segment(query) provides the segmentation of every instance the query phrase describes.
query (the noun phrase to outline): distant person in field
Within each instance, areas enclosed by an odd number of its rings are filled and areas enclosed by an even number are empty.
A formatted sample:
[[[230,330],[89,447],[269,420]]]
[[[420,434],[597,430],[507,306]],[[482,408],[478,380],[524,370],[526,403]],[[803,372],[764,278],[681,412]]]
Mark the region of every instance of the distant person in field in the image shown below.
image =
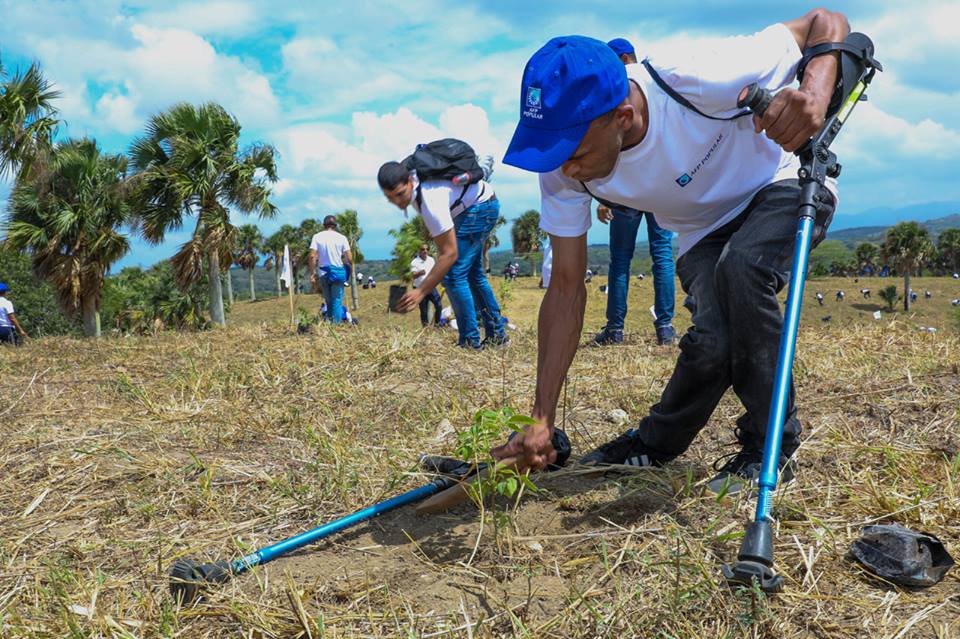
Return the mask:
[[[417,254],[411,262],[410,268],[414,289],[420,289],[430,272],[435,267],[435,259],[430,255],[427,244],[422,244]],[[421,324],[425,328],[429,323],[429,307],[433,305],[433,323],[439,327],[441,309],[440,291],[434,288],[425,292],[421,291],[424,295],[419,304]]]
[[[817,291],[815,295],[815,297],[819,305],[819,306],[823,306],[824,302],[824,297],[821,292]]]
[[[336,325],[342,321],[342,304],[344,285],[348,278],[346,265],[350,264],[352,258],[347,238],[337,231],[337,223],[335,215],[327,215],[323,221],[324,230],[317,233],[311,238],[309,264],[312,283],[315,289],[319,288],[323,295],[326,305],[326,318]]]
[[[369,276],[368,278],[367,285],[370,288],[376,288],[376,281],[374,277],[373,276]]]
[[[836,292],[836,302],[840,302],[844,301],[845,295],[844,291],[840,290]]]
[[[871,293],[869,288],[864,288],[860,290],[860,291],[864,299],[870,299],[871,297]]]
[[[378,183],[386,198],[401,210],[411,207],[420,215],[438,250],[435,265],[420,287],[407,293],[397,302],[397,311],[406,312],[418,306],[422,299],[442,281],[457,319],[458,331],[458,346],[473,349],[500,346],[509,342],[500,308],[483,268],[483,249],[500,216],[500,203],[491,185],[483,178],[465,171],[467,177],[455,184],[454,178],[421,180],[416,160],[421,152],[445,144],[452,154],[458,151],[467,152],[469,146],[457,140],[449,139],[428,144],[403,162],[386,162],[378,171]],[[485,336],[482,342],[477,319],[478,311],[482,318]]]
[[[661,467],[685,452],[708,422],[726,391],[732,388],[744,408],[733,430],[740,449],[718,460],[718,474],[705,484],[714,492],[735,492],[755,483],[760,472],[783,321],[777,293],[788,283],[796,239],[799,159],[793,154],[821,128],[836,85],[838,64],[836,54],[811,56],[799,87],[794,83],[804,50],[823,42],[842,42],[850,31],[844,15],[818,8],[797,19],[772,25],[753,35],[712,41],[710,47],[687,47],[625,67],[606,43],[582,36],[555,37],[532,55],[524,71],[519,94],[519,121],[503,162],[538,174],[541,196],[541,228],[549,234],[554,258],[551,284],[540,306],[537,371],[530,426],[491,454],[496,458],[520,457],[516,467],[540,469],[557,458],[552,442],[559,398],[581,337],[587,296],[583,279],[594,198],[654,213],[659,226],[679,232],[677,272],[684,290],[693,300],[692,326],[682,338],[676,365],[659,398],[640,423],[581,458],[580,464]],[[783,417],[779,482],[791,481],[796,465],[791,458],[799,446],[801,428],[791,385]],[[775,93],[764,116],[741,117],[736,98],[751,82]],[[836,205],[835,182],[818,191],[811,248],[824,238]]]
[[[924,294],[925,299],[931,299],[932,297],[932,293],[927,289],[925,289]]]
[[[13,304],[7,296],[9,289],[7,284],[0,282],[0,343],[4,343],[17,344],[17,337],[28,337],[27,333],[18,322]]]
[[[623,329],[628,308],[627,300],[630,277],[630,267],[635,251],[638,232],[641,222],[645,217],[648,240],[648,248],[652,263],[654,295],[654,327],[658,345],[674,344],[676,336],[672,323],[675,304],[675,273],[672,243],[673,233],[660,227],[652,213],[604,202],[597,207],[597,220],[610,226],[609,242],[610,256],[608,279],[608,297],[606,307],[606,326],[593,338],[597,345],[619,344],[623,342]],[[627,39],[617,38],[607,43],[624,65],[634,65],[638,62],[633,45]]]

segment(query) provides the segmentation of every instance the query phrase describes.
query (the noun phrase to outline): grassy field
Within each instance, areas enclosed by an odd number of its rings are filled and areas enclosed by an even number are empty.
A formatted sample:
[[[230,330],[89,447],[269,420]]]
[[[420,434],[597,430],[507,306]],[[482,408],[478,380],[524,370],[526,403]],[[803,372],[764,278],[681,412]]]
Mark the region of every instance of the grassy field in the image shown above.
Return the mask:
[[[420,452],[451,452],[455,435],[479,409],[507,406],[529,411],[535,372],[535,318],[542,294],[530,279],[494,284],[516,329],[511,346],[495,352],[462,352],[451,332],[421,331],[416,317],[385,314],[387,287],[362,292],[359,327],[317,327],[306,336],[291,333],[286,298],[234,305],[227,330],[86,341],[51,338],[0,351],[0,486],[0,638],[305,637],[960,637],[960,570],[930,589],[901,589],[870,576],[845,556],[864,523],[893,521],[937,535],[960,558],[960,337],[949,300],[960,296],[960,282],[944,279],[915,279],[914,288],[935,293],[912,311],[872,317],[880,280],[814,280],[808,284],[795,376],[805,437],[799,456],[799,479],[776,497],[776,557],[787,591],[773,599],[729,590],[719,580],[719,565],[734,558],[753,500],[707,495],[702,486],[716,457],[729,452],[739,403],[729,393],[691,450],[664,469],[598,479],[571,469],[536,478],[540,493],[524,497],[512,512],[510,528],[496,536],[469,504],[429,518],[398,510],[238,577],[194,607],[179,608],[169,598],[167,572],[176,558],[230,559],[425,483],[415,467]],[[624,429],[610,419],[613,408],[625,410],[634,424],[656,400],[670,374],[677,349],[653,344],[650,279],[631,289],[627,344],[612,348],[582,348],[573,364],[561,412],[576,455]],[[591,284],[583,342],[601,326],[605,299]],[[314,312],[318,298],[301,297],[296,304]],[[677,298],[678,330],[690,322]],[[818,289],[828,299],[821,309],[812,298]],[[863,285],[873,289],[873,301],[859,298]],[[832,301],[838,288],[847,291],[846,303]]]

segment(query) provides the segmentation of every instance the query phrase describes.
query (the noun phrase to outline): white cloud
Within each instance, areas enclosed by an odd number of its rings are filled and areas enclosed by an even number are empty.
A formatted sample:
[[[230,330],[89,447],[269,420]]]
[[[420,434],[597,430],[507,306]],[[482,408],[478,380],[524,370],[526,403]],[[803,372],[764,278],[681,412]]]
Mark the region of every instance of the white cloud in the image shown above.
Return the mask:
[[[95,108],[96,116],[107,126],[120,133],[131,134],[139,130],[143,125],[143,120],[135,114],[136,103],[126,95],[114,94],[103,94],[97,102]]]
[[[245,2],[214,1],[205,3],[193,2],[149,11],[137,18],[152,27],[182,29],[205,35],[232,36],[245,34],[259,26],[261,17],[253,4]]]

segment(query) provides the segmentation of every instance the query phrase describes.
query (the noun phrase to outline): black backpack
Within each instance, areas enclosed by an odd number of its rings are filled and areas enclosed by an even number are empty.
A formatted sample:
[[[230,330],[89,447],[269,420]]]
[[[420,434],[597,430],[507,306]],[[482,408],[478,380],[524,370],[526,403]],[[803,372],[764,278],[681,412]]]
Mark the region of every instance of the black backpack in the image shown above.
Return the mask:
[[[449,180],[463,189],[458,199],[451,205],[451,209],[460,204],[469,186],[480,181],[484,175],[475,152],[469,144],[453,138],[446,138],[423,144],[419,144],[413,154],[404,159],[401,164],[410,171],[415,171],[421,183],[427,180]],[[418,188],[416,196],[418,208],[421,202],[421,196]]]

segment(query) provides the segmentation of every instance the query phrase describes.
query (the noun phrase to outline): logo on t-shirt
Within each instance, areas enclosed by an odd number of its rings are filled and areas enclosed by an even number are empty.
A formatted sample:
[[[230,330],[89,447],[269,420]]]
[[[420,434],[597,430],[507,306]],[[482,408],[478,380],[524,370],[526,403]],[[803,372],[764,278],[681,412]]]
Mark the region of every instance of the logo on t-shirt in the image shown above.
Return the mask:
[[[692,181],[694,176],[698,173],[711,158],[714,154],[724,139],[723,133],[720,133],[709,150],[694,168],[678,177],[675,181],[681,188],[686,186]]]
[[[543,115],[540,111],[542,105],[541,96],[541,88],[531,86],[528,87],[525,101],[526,109],[522,112],[522,116],[525,117],[537,119],[542,119]]]

